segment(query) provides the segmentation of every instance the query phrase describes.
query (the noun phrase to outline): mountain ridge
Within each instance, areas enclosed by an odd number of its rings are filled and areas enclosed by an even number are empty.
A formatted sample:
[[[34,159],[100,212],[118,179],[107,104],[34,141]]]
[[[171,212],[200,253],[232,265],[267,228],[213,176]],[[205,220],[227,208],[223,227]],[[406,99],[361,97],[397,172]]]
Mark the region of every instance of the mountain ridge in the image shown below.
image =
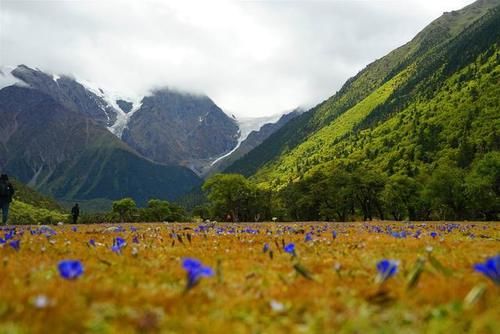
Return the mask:
[[[426,60],[426,55],[436,56],[435,49],[447,50],[447,45],[457,38],[462,38],[465,31],[475,24],[481,26],[481,19],[497,11],[498,1],[484,0],[472,4],[459,11],[446,14],[434,21],[414,38],[409,42],[369,65],[354,77],[348,80],[338,92],[303,115],[282,128],[255,149],[229,167],[227,171],[251,176],[258,181],[271,186],[272,181],[278,179],[277,183],[281,185],[288,183],[290,179],[285,180],[279,175],[291,175],[283,171],[285,165],[288,169],[292,168],[289,164],[295,165],[295,170],[301,165],[314,165],[319,162],[305,161],[309,153],[298,150],[299,146],[309,141],[312,137],[363,100],[377,88],[379,88],[399,73],[401,68],[407,69],[414,64],[423,64]],[[378,108],[376,112],[370,115],[363,124],[356,124],[352,131],[357,132],[370,127],[369,120],[382,122],[382,109],[389,110],[388,103],[396,112],[395,105],[404,100],[404,94],[399,94],[396,100],[392,97]],[[413,87],[422,75],[418,76],[419,66],[415,76],[410,77],[409,82],[404,83],[405,87]],[[298,159],[286,163],[283,159],[295,151]],[[316,149],[311,148],[306,152],[312,152]],[[310,167],[300,167],[302,171]],[[292,175],[302,175],[296,171]],[[469,24],[462,24],[466,20]]]

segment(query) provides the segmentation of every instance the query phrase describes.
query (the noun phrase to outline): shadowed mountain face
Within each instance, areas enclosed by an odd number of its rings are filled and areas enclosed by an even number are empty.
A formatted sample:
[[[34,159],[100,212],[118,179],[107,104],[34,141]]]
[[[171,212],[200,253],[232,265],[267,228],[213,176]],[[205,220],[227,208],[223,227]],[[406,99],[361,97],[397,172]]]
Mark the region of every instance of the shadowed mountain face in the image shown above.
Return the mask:
[[[238,126],[234,119],[229,117],[207,97],[176,92],[166,89],[154,91],[152,95],[144,98],[140,109],[131,117],[122,137],[124,141],[143,155],[155,161],[162,163],[188,164],[191,159],[207,159],[214,158],[230,150],[236,145],[238,136]]]
[[[141,156],[83,112],[68,109],[50,96],[34,89],[11,86],[0,90],[0,169],[15,176],[20,180],[60,199],[93,199],[98,198],[115,199],[127,196],[132,197],[142,204],[152,197],[172,199],[188,191],[200,182],[199,178],[188,169],[177,166],[168,166],[157,164]]]
[[[354,77],[347,81],[339,92],[309,111],[292,120],[254,149],[228,167],[225,171],[252,176],[253,180],[265,187],[281,189],[290,183],[341,163],[351,167],[365,163],[388,174],[402,173],[414,176],[429,170],[439,161],[453,161],[464,169],[487,152],[499,149],[499,86],[500,3],[496,0],[480,0],[458,11],[446,13],[428,26],[411,41],[369,65]]]

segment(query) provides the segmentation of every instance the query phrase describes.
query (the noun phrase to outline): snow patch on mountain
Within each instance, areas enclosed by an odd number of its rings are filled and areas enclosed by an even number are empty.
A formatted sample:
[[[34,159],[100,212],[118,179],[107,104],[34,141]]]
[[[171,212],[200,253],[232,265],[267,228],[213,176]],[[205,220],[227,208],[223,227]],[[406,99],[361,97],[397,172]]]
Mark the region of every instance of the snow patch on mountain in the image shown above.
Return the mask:
[[[108,107],[112,108],[116,114],[116,119],[115,123],[107,128],[112,133],[119,138],[121,138],[124,130],[125,130],[132,115],[141,108],[143,96],[131,96],[107,90],[106,91],[89,81],[78,79],[77,81],[83,85],[87,89],[104,100],[107,104],[107,106],[100,106],[103,111]],[[117,103],[118,100],[123,100],[132,103],[132,109],[128,113],[122,110]]]
[[[229,156],[239,148],[241,144],[248,136],[251,132],[260,130],[263,125],[277,122],[283,114],[277,114],[271,116],[251,118],[247,117],[242,117],[240,118],[236,117],[236,121],[239,127],[239,136],[238,141],[235,147],[230,151],[226,153],[212,161],[210,165],[212,166]]]

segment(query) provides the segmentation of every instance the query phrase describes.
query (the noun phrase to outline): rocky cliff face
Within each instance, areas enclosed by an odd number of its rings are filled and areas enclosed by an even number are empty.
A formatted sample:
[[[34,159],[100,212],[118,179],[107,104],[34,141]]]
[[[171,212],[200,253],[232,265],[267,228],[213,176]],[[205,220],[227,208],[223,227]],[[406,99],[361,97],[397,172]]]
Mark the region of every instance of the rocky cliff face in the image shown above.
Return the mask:
[[[152,95],[144,98],[141,107],[130,119],[122,137],[123,141],[148,158],[161,163],[170,163],[186,165],[191,159],[207,159],[214,158],[230,150],[235,147],[239,135],[236,121],[228,116],[208,97],[177,92],[167,89],[154,91]]]

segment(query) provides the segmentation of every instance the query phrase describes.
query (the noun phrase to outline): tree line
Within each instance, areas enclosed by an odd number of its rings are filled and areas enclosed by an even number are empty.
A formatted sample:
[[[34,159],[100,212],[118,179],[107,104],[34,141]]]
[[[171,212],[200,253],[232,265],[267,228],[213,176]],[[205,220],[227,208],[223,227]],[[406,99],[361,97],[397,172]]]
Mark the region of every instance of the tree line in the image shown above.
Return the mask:
[[[456,162],[449,160],[439,161],[432,168],[424,165],[420,170],[402,171],[391,175],[373,168],[368,164],[353,164],[339,163],[326,170],[318,171],[309,176],[291,182],[283,189],[262,189],[244,176],[237,174],[217,174],[208,179],[203,186],[209,204],[195,208],[192,214],[222,221],[255,221],[270,220],[274,217],[283,221],[343,221],[380,219],[401,220],[462,220],[467,219],[500,220],[500,152],[490,152],[474,162],[469,169],[462,169]]]
[[[147,206],[143,208],[137,206],[136,202],[131,198],[123,198],[113,202],[111,211],[103,213],[84,214],[78,222],[83,224],[109,222],[113,223],[132,222],[179,222],[188,221],[192,218],[190,216],[183,207],[167,201],[158,199],[151,199],[147,202]]]

